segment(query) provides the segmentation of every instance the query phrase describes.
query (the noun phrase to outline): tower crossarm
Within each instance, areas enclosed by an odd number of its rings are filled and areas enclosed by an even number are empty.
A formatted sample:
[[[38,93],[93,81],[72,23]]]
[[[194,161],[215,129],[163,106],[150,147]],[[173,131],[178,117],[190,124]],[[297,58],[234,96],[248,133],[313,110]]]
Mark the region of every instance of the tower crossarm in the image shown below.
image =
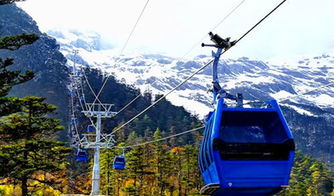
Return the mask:
[[[81,111],[88,117],[96,117],[101,116],[101,118],[110,118],[116,115],[118,113],[116,112],[111,111],[111,109],[114,104],[109,104],[91,103],[86,103],[86,106],[87,110]]]

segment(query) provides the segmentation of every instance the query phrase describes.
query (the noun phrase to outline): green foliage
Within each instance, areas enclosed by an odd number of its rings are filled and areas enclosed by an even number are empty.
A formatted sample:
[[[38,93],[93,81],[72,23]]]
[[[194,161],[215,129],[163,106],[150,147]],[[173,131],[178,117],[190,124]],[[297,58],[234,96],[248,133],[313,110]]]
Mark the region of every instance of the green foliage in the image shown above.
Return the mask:
[[[173,131],[176,133],[188,130],[199,126],[200,122],[196,117],[191,115],[182,107],[173,106],[168,100],[163,99],[163,100],[146,112],[144,115],[140,116],[128,125],[116,132],[117,141],[125,141],[131,132],[135,132],[140,137],[151,137],[156,129],[165,130],[160,134],[163,136],[169,134]],[[100,97],[101,102],[112,103],[116,106],[112,109],[116,111],[120,110],[125,105],[135,98],[140,92],[139,90],[127,85],[121,83],[112,76],[110,76]],[[119,126],[126,122],[147,107],[152,104],[153,101],[160,98],[160,95],[152,99],[152,95],[146,92],[134,102],[126,109],[112,119],[103,124],[104,129],[109,130],[115,129],[115,127]],[[94,91],[98,91],[103,81],[103,75],[99,71],[86,69],[86,74]],[[178,145],[186,143],[192,143],[195,139],[191,135],[182,136],[173,142],[173,144]],[[96,98],[87,90],[85,93],[87,102],[92,101]],[[83,127],[87,126],[89,122],[83,116],[80,120],[80,122],[84,122]],[[113,95],[118,95],[116,96],[109,96],[111,91]],[[175,127],[172,131],[171,127]]]
[[[13,59],[9,58],[4,60],[0,58],[0,172],[1,180],[11,185],[20,183],[21,195],[28,196],[29,186],[35,187],[29,190],[37,190],[40,184],[51,186],[55,186],[62,183],[63,172],[66,168],[67,158],[71,149],[65,146],[65,143],[53,140],[55,133],[65,128],[60,125],[60,121],[49,117],[48,115],[55,111],[56,107],[44,102],[44,98],[31,96],[20,98],[7,96],[9,92],[14,86],[25,82],[33,78],[34,74],[29,70],[22,74],[18,71],[8,69],[9,66],[13,65]],[[37,40],[39,36],[32,34],[22,34],[14,36],[7,36],[0,38],[0,49],[4,49],[12,51],[18,49],[27,44],[31,44]],[[14,1],[1,1],[0,5],[11,3]]]
[[[65,169],[66,160],[71,150],[70,148],[64,146],[65,143],[48,139],[48,137],[53,135],[56,132],[63,129],[59,120],[47,117],[46,115],[55,110],[55,106],[43,102],[45,98],[29,96],[31,97],[20,98],[21,111],[1,118],[0,121],[0,130],[1,142],[5,144],[0,146],[0,161],[1,165],[0,172],[2,177],[6,177],[11,181],[20,181],[21,183],[22,195],[27,195],[29,182],[38,180],[37,181],[51,185],[57,184],[55,179],[41,180],[37,178],[36,174],[41,171],[49,173],[54,173]]]
[[[29,71],[27,71],[23,74],[22,75],[20,71],[11,71],[7,69],[7,67],[13,64],[13,59],[9,59],[3,60],[0,57],[0,95],[1,97],[6,96],[13,86],[16,85],[20,84],[29,80],[33,78],[34,76],[33,72]]]
[[[27,140],[39,138],[42,134],[46,135],[50,135],[58,131],[63,129],[64,127],[60,126],[60,121],[57,119],[49,118],[44,115],[54,111],[56,109],[55,106],[48,104],[44,102],[44,98],[38,97],[28,96],[30,97],[20,98],[19,101],[22,112],[15,113],[4,117],[0,120],[0,135],[3,140],[16,141],[22,139],[27,139]]]
[[[68,101],[67,89],[66,87],[68,76],[68,70],[66,66],[66,59],[59,50],[59,45],[54,38],[49,37],[48,35],[39,31],[37,24],[25,11],[13,4],[9,5],[0,6],[0,37],[11,35],[13,36],[34,33],[40,38],[32,44],[20,47],[20,49],[13,51],[5,49],[0,50],[0,58],[6,59],[7,58],[14,58],[15,60],[13,66],[10,66],[9,70],[21,71],[22,75],[26,70],[30,70],[39,76],[32,80],[15,86],[9,93],[10,96],[22,97],[31,95],[45,97],[48,103],[56,105],[58,109],[56,114],[53,116],[61,119],[65,126],[65,123],[68,119],[68,109],[67,105]],[[59,132],[59,136],[62,141],[66,141],[67,139],[66,131]]]
[[[102,184],[103,194],[105,194],[108,187],[109,194],[118,195],[199,195],[199,191],[203,184],[201,176],[198,169],[197,160],[199,147],[194,145],[173,146],[166,145],[164,141],[159,141],[153,143],[134,147],[126,153],[127,162],[126,169],[121,171],[109,170],[105,170],[101,176],[103,180],[107,171],[109,172],[109,183],[103,182]],[[278,194],[284,196],[298,196],[302,195],[309,196],[328,196],[333,195],[333,186],[334,178],[333,171],[330,171],[325,164],[302,153],[297,150],[295,159],[295,163],[293,168],[289,187]],[[101,161],[102,168],[106,168],[108,163],[109,165],[114,156],[121,153],[119,149],[109,150],[108,159],[103,151]],[[127,145],[131,145],[144,142],[140,136],[136,137],[134,133],[131,133],[131,139]],[[152,137],[146,140],[160,140],[162,131],[157,128]],[[111,169],[111,165],[107,166]]]
[[[4,49],[11,50],[11,51],[16,50],[22,47],[23,46],[34,43],[35,41],[39,39],[39,37],[35,34],[18,34],[20,35],[12,36],[5,36],[0,38],[0,49]]]
[[[332,130],[334,129],[334,122],[332,118],[326,118],[327,114],[330,115],[328,112],[319,108],[315,109],[310,106],[306,105],[296,105],[305,109],[306,109],[316,115],[313,116],[303,115],[297,112],[286,107],[282,107],[285,118],[286,118],[293,133],[298,149],[302,150],[306,154],[310,155],[313,157],[323,160],[323,161],[332,163],[333,168],[334,158],[333,154],[334,150],[334,135]]]
[[[69,153],[69,149],[63,146],[63,143],[58,141],[44,139],[40,139],[36,140],[32,140],[19,142],[14,145],[0,145],[1,159],[1,165],[7,168],[2,168],[1,173],[6,175],[2,177],[8,177],[12,180],[16,179],[21,180],[28,177],[34,179],[32,175],[36,173],[36,171],[42,171],[53,172],[58,171],[64,169],[62,164]],[[2,164],[5,162],[7,164]]]
[[[24,1],[26,0],[0,0],[0,5],[3,5],[12,3],[17,2]]]
[[[27,71],[22,74],[21,71],[13,71],[8,69],[9,66],[13,65],[14,61],[11,57],[4,60],[0,58],[0,116],[3,116],[7,114],[16,112],[20,110],[19,103],[20,101],[14,97],[6,97],[13,86],[20,84],[32,79],[34,76],[33,72]],[[39,38],[35,35],[31,34],[23,34],[15,36],[7,36],[0,38],[0,49],[5,49],[14,50],[19,48],[27,44],[31,44]]]
[[[126,156],[126,169],[121,171],[110,169],[112,161],[115,155],[121,154],[120,149],[115,149],[102,152],[101,159],[101,177],[102,193],[116,195],[194,195],[198,193],[201,181],[197,166],[197,154],[198,148],[192,145],[187,145],[184,147],[174,147],[164,144],[164,141],[159,141],[152,144],[148,144],[143,146],[138,146],[131,149],[127,149]],[[133,131],[127,144],[134,144],[143,142],[143,138],[138,136]],[[157,140],[161,138],[162,131],[157,128],[152,137],[147,140]],[[108,181],[103,179],[109,179]]]
[[[292,171],[290,183],[288,188],[279,195],[288,196],[306,195],[313,196],[329,196],[333,190],[334,176],[325,164],[309,156],[303,154],[299,151],[297,151],[294,166]]]

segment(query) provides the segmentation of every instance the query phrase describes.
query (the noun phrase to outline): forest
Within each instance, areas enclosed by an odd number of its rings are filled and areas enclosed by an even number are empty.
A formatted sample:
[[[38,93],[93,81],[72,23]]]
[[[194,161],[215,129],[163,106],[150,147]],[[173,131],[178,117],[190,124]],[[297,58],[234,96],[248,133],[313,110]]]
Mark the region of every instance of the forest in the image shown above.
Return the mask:
[[[107,195],[199,195],[199,191],[203,183],[198,168],[197,161],[198,147],[201,137],[196,134],[197,139],[193,145],[173,146],[171,141],[160,141],[125,149],[126,161],[126,170],[117,170],[113,169],[113,160],[116,155],[122,154],[121,148],[116,148],[109,150],[104,150],[101,155],[101,193]],[[29,174],[28,189],[32,195],[61,195],[64,193],[74,193],[89,194],[91,190],[91,180],[92,158],[89,163],[76,163],[73,165],[66,161],[62,163],[66,166],[58,171],[47,171],[42,169]],[[308,195],[312,196],[323,195],[334,195],[333,188],[334,176],[332,171],[323,163],[298,151],[296,156],[289,187],[277,195],[291,196]],[[12,181],[10,176],[2,180],[3,185],[0,186],[3,195],[21,195],[20,180]],[[162,137],[160,129],[157,129],[151,138],[138,137],[133,131],[125,142],[118,145],[125,148],[127,144],[140,144],[145,140],[155,141]],[[75,176],[72,180],[68,177],[70,173]],[[76,169],[70,168],[75,165]]]

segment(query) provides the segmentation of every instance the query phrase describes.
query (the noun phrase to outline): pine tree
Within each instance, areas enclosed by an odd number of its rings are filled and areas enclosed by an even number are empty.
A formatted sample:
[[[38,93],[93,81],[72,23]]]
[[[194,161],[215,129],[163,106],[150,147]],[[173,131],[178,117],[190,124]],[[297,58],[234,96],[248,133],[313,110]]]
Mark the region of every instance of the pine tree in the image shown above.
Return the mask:
[[[16,71],[8,70],[9,66],[13,65],[14,61],[12,58],[8,58],[4,59],[0,58],[0,117],[20,110],[19,102],[17,98],[13,97],[7,97],[8,93],[12,88],[14,86],[25,82],[33,78],[34,76],[33,72],[27,71],[22,74],[21,71]],[[13,36],[8,36],[0,37],[0,50],[9,50],[11,51],[16,50],[26,45],[34,43],[39,37],[34,34],[20,34]],[[0,6],[2,5],[9,4],[15,2],[15,0],[0,0]]]
[[[21,71],[16,71],[8,70],[9,66],[13,65],[14,60],[11,58],[4,59],[0,58],[0,116],[8,115],[8,114],[16,112],[20,110],[19,101],[16,97],[6,97],[13,86],[23,83],[33,78],[34,76],[33,72],[27,71],[22,74]],[[7,36],[0,38],[0,49],[14,50],[18,49],[27,44],[31,44],[38,39],[38,36],[31,34],[22,34],[15,36]]]
[[[170,185],[168,181],[168,176],[171,172],[170,162],[171,160],[167,150],[169,150],[167,145],[163,145],[160,141],[154,143],[154,158],[153,162],[156,174],[156,179],[159,189],[157,192],[158,195],[164,195],[164,192],[169,185]],[[161,139],[161,132],[158,128],[154,133],[153,135],[153,139],[156,140]]]
[[[0,0],[0,5],[10,4],[15,2],[26,1],[24,0]]]
[[[24,196],[28,194],[28,189],[29,181],[37,181],[51,185],[55,184],[54,180],[49,181],[36,178],[35,174],[38,172],[43,171],[51,173],[66,169],[66,159],[70,152],[70,148],[64,147],[64,142],[55,141],[50,138],[50,136],[63,129],[59,120],[48,117],[46,116],[55,110],[55,106],[43,102],[45,98],[29,96],[31,97],[20,98],[20,100],[22,111],[17,113],[11,114],[0,119],[0,133],[2,141],[5,144],[0,146],[0,150],[1,176],[6,177],[11,180],[20,181],[21,185],[22,195]]]
[[[64,143],[52,140],[52,136],[58,131],[63,129],[58,120],[46,117],[57,108],[53,106],[43,102],[45,98],[31,97],[20,98],[7,96],[13,86],[26,82],[34,77],[34,73],[30,71],[22,72],[8,69],[15,61],[11,58],[4,59],[0,58],[0,175],[2,179],[7,178],[8,182],[20,182],[22,195],[27,195],[28,191],[29,181],[33,180],[45,184],[50,185],[61,184],[60,175],[62,175],[61,171],[66,168],[66,157],[69,152],[69,148],[64,147]],[[14,36],[6,36],[0,38],[0,49],[12,51],[33,43],[39,38],[34,34],[21,34]],[[12,3],[16,0],[1,0],[0,5]],[[42,171],[45,177],[40,178]]]
[[[102,193],[104,193],[107,195],[111,195],[113,192],[115,190],[113,185],[115,184],[115,171],[113,168],[113,162],[114,158],[116,155],[116,153],[114,149],[106,149],[101,151],[101,187]]]
[[[183,191],[183,186],[184,188],[182,181],[183,176],[182,161],[182,157],[184,152],[184,148],[179,147],[175,147],[170,150],[171,157],[171,161],[172,173],[171,171],[172,176],[171,180],[174,182],[174,186],[171,186],[170,189],[171,194],[173,193],[174,189],[177,189],[178,195],[181,196]]]
[[[309,195],[313,196],[322,195],[330,195],[333,188],[334,182],[334,177],[330,172],[325,164],[319,161],[314,159],[307,155],[303,155],[300,151],[297,151],[296,154],[294,166],[292,171],[290,180],[289,187],[280,193],[279,195],[285,196],[304,195]]]
[[[143,156],[143,152],[140,147],[134,147],[134,149],[133,149],[126,154],[127,160],[127,177],[129,182],[127,188],[128,188],[126,192],[131,195],[140,195],[139,193],[138,184],[139,176],[143,175],[144,171],[144,167],[142,161]]]
[[[199,180],[201,178],[199,173],[197,161],[197,155],[198,151],[194,146],[190,145],[185,145],[184,148],[183,158],[183,162],[182,166],[184,173],[183,182],[185,186],[185,194],[188,195],[192,190],[198,188],[196,187],[200,187]]]

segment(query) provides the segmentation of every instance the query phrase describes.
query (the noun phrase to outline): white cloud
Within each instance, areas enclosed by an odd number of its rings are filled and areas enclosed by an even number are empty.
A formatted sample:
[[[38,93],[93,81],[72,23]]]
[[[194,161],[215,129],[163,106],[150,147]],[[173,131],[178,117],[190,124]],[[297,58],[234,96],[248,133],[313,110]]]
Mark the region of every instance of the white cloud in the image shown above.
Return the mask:
[[[334,5],[334,0],[288,0],[284,5],[246,37],[232,50],[227,53],[228,57],[246,56],[264,59],[268,58],[326,52],[334,48],[334,26],[332,20],[334,16],[332,9]],[[138,51],[160,53],[181,57],[236,6],[243,0],[233,1],[209,0],[205,1],[195,0],[151,0],[125,52]],[[120,51],[146,0],[99,0],[94,2],[86,0],[30,0],[18,4],[36,20],[42,31],[58,28],[85,30],[95,31],[101,34],[105,40],[111,40]],[[237,11],[214,31],[221,35],[238,38],[270,10],[281,1],[274,0],[246,0]],[[193,55],[210,53],[210,49],[202,48],[198,45],[192,53]]]

